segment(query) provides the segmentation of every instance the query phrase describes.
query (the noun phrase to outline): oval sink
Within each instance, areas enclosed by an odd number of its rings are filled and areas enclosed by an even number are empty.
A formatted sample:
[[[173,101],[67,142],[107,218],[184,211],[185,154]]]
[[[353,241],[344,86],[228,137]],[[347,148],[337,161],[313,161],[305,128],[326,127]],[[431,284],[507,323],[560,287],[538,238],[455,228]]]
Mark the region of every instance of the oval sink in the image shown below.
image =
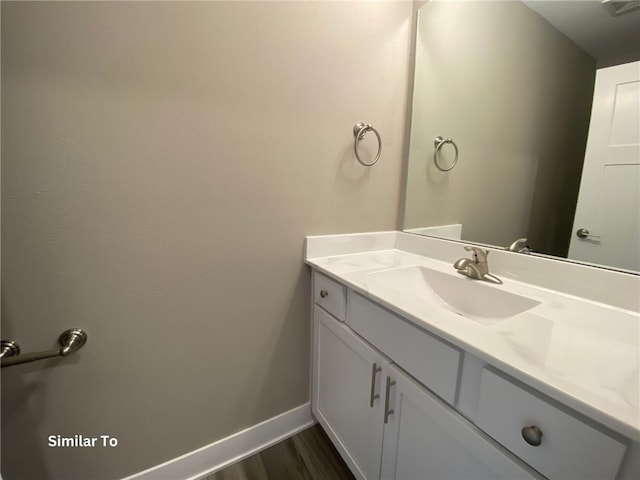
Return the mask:
[[[411,295],[424,300],[435,300],[449,310],[462,316],[477,320],[502,320],[526,311],[540,304],[539,301],[517,294],[502,290],[500,286],[493,286],[479,280],[474,280],[452,272],[451,274],[421,266],[408,266],[368,274],[375,280],[389,286],[396,292],[402,289],[403,295]]]

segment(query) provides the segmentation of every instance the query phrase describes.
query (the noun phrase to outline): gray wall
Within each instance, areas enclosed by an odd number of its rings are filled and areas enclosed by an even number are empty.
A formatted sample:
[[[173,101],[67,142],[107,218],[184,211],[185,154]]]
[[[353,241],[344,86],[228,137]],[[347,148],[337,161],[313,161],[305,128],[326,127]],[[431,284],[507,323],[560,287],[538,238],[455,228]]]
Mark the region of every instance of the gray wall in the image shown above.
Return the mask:
[[[72,357],[14,367],[2,371],[2,474],[4,479],[107,479],[128,475],[190,451],[309,401],[309,272],[302,264],[303,237],[312,234],[396,229],[399,208],[412,7],[408,2],[327,3],[323,2],[126,2],[2,3],[2,338],[18,339],[25,351],[52,349],[59,332],[74,325],[88,330],[87,347]],[[369,170],[355,163],[352,128],[358,120],[374,124],[384,137],[384,156]],[[47,435],[112,435],[120,439],[117,449],[63,449],[47,448]],[[368,137],[363,146],[375,150]]]
[[[528,237],[535,250],[566,256],[579,184],[589,119],[596,62],[539,16],[519,2],[432,2],[421,9],[419,19],[405,218],[405,228],[463,223],[463,239],[495,245],[505,245],[519,237]],[[433,164],[434,138],[439,135],[453,138],[460,148],[459,163],[448,173],[439,172]],[[445,145],[442,157],[444,165],[451,161],[453,149]]]

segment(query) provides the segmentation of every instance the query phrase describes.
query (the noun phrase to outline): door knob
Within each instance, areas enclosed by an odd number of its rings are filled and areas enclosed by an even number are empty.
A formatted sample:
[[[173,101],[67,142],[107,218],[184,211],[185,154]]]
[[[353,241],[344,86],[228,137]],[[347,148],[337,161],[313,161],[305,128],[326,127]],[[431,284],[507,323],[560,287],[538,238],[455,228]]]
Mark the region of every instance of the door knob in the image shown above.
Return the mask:
[[[576,235],[580,238],[582,239],[593,238],[600,238],[600,235],[592,234],[590,233],[588,229],[584,228],[581,228],[576,231]]]

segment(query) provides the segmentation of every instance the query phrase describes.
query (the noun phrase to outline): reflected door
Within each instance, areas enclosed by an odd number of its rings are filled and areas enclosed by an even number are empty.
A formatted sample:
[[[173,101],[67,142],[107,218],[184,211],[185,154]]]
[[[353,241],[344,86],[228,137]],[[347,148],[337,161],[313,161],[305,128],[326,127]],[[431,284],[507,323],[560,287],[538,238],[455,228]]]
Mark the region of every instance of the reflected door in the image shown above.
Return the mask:
[[[580,189],[568,258],[599,264],[640,271],[640,61],[597,70],[591,120]]]

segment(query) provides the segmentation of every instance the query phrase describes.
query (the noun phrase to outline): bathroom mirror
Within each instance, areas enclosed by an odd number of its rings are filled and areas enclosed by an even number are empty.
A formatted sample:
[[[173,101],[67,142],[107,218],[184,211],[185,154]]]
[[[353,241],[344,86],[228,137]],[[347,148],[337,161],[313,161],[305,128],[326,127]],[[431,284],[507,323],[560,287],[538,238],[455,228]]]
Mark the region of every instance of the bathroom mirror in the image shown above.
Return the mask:
[[[432,0],[419,8],[416,39],[411,131],[407,168],[404,231],[459,240],[468,243],[504,247],[525,236],[532,254],[548,255],[637,273],[640,269],[639,221],[640,217],[640,150],[638,138],[626,140],[632,159],[621,176],[621,186],[614,186],[618,204],[614,211],[602,210],[600,217],[623,221],[629,252],[612,261],[591,257],[572,257],[572,241],[584,241],[595,248],[609,241],[596,223],[574,226],[592,109],[596,70],[640,60],[640,2],[563,1],[474,1]],[[639,122],[640,82],[628,82],[627,103],[633,122]],[[639,125],[626,126],[631,136],[638,137]],[[582,226],[588,231],[578,239],[575,230]]]

